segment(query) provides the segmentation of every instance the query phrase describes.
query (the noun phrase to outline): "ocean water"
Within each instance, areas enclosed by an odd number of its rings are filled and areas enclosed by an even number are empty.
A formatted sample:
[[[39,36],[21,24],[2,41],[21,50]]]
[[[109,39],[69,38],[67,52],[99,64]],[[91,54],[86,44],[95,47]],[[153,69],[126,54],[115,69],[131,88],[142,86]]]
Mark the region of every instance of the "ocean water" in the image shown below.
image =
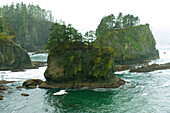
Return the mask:
[[[24,72],[20,72],[0,71],[0,80],[12,80],[16,81],[16,82],[5,85],[8,89],[4,93],[4,99],[0,101],[0,113],[170,113],[170,70],[159,70],[151,72],[145,73],[129,73],[129,70],[124,71],[120,72],[116,72],[115,75],[129,82],[122,86],[116,89],[106,89],[102,88],[90,89],[86,88],[78,89],[64,89],[68,94],[57,96],[53,95],[53,93],[57,92],[61,89],[38,89],[40,88],[32,89],[25,89],[17,90],[16,87],[21,86],[23,81],[32,78],[36,78],[40,79],[45,80],[43,75],[46,67],[41,67],[38,69],[29,69]],[[154,60],[149,63],[158,63],[160,64],[170,62],[170,48],[169,43],[165,44],[160,41],[157,46],[160,52],[160,59]],[[34,55],[33,53],[29,53],[33,61],[46,61],[47,57],[47,54],[38,54]],[[27,93],[31,96],[25,97],[21,96],[21,93]]]

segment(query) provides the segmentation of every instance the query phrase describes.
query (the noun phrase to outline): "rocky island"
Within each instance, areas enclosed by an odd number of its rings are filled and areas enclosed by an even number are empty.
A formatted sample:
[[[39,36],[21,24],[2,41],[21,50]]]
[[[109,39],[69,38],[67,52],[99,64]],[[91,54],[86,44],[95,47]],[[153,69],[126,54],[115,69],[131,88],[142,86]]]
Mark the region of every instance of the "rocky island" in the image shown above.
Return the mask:
[[[147,60],[159,59],[159,53],[157,49],[155,48],[156,44],[156,42],[149,27],[149,24],[145,24],[147,25],[142,25],[130,27],[128,27],[121,29],[113,29],[110,31],[104,36],[97,38],[95,42],[93,42],[97,45],[100,45],[102,40],[103,46],[110,47],[114,49],[114,58],[115,64],[122,64],[120,65],[129,64],[133,64],[142,63]]]
[[[118,78],[114,75],[115,67],[118,64],[132,64],[141,63],[146,60],[150,60],[154,59],[159,58],[159,54],[155,47],[156,43],[154,38],[149,28],[149,24],[143,25],[137,25],[138,21],[138,18],[131,15],[127,15],[123,17],[125,21],[128,16],[134,18],[126,23],[120,24],[119,20],[121,12],[118,17],[117,22],[113,21],[114,15],[110,15],[103,18],[96,31],[97,32],[90,31],[85,34],[87,40],[83,39],[83,36],[75,29],[70,25],[66,26],[66,24],[54,23],[50,29],[51,33],[47,44],[47,48],[49,51],[48,61],[48,65],[44,75],[45,75],[46,81],[39,86],[42,88],[79,88],[83,87],[96,88],[116,88],[125,83],[125,81]],[[94,35],[95,34],[96,38],[94,41]]]

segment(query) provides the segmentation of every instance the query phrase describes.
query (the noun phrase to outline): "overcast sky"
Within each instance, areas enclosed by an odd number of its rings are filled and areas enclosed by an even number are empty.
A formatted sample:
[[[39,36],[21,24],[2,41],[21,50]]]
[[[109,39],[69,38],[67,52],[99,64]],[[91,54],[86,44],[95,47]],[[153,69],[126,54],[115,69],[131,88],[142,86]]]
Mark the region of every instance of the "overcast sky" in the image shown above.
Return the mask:
[[[53,15],[56,19],[60,19],[64,20],[67,24],[70,23],[77,29],[81,32],[83,33],[90,30],[95,30],[100,22],[103,16],[109,15],[110,14],[114,14],[116,17],[120,11],[124,14],[123,15],[129,14],[133,14],[134,16],[138,16],[140,19],[142,24],[149,23],[153,32],[154,32],[154,35],[159,35],[159,31],[167,31],[167,34],[164,35],[170,36],[168,33],[168,31],[170,35],[170,12],[169,14],[170,8],[170,0],[0,0],[0,5],[11,4],[12,2],[16,3],[19,2],[19,3],[23,1],[25,3],[33,3],[34,5],[39,4],[40,7],[47,10],[52,10]]]

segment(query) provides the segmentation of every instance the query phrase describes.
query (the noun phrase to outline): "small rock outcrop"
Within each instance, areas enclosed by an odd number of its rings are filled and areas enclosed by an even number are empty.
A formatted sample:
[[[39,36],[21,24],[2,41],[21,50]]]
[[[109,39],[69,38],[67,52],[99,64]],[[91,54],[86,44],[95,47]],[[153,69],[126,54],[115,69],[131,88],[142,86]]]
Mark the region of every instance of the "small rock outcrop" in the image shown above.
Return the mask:
[[[43,81],[39,79],[30,79],[25,81],[24,81],[22,85],[23,87],[31,89],[36,88],[37,88],[37,85],[40,85]]]
[[[29,96],[29,94],[23,93],[20,94],[23,96]]]
[[[8,87],[6,87],[2,84],[6,84],[16,82],[14,81],[8,81],[2,80],[1,82],[0,80],[0,100],[3,100],[3,97],[5,96],[1,95],[2,94],[4,94],[4,92],[2,91],[7,90]],[[8,91],[8,94],[13,93],[10,91]]]
[[[1,94],[0,96],[0,100],[3,100],[3,96]]]
[[[7,88],[1,85],[0,86],[0,90],[6,90]]]

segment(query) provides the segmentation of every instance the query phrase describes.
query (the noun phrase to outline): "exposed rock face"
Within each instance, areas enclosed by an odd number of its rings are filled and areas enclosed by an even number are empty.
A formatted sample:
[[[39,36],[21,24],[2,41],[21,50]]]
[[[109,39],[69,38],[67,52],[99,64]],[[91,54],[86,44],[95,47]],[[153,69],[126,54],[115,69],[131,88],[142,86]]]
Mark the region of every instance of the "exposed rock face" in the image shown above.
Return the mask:
[[[26,51],[23,49],[22,49],[20,45],[11,40],[10,41],[4,40],[0,40],[0,70],[5,70],[20,69],[29,68],[33,68],[30,58]]]
[[[156,43],[148,24],[146,25],[142,25],[133,27],[129,27],[122,29],[118,29],[109,31],[103,36],[99,36],[97,40],[96,39],[95,44],[100,46],[101,45],[109,47],[112,47],[114,50],[114,58],[115,64],[130,64],[141,63],[145,60],[150,60],[159,58],[159,54],[155,47]]]

